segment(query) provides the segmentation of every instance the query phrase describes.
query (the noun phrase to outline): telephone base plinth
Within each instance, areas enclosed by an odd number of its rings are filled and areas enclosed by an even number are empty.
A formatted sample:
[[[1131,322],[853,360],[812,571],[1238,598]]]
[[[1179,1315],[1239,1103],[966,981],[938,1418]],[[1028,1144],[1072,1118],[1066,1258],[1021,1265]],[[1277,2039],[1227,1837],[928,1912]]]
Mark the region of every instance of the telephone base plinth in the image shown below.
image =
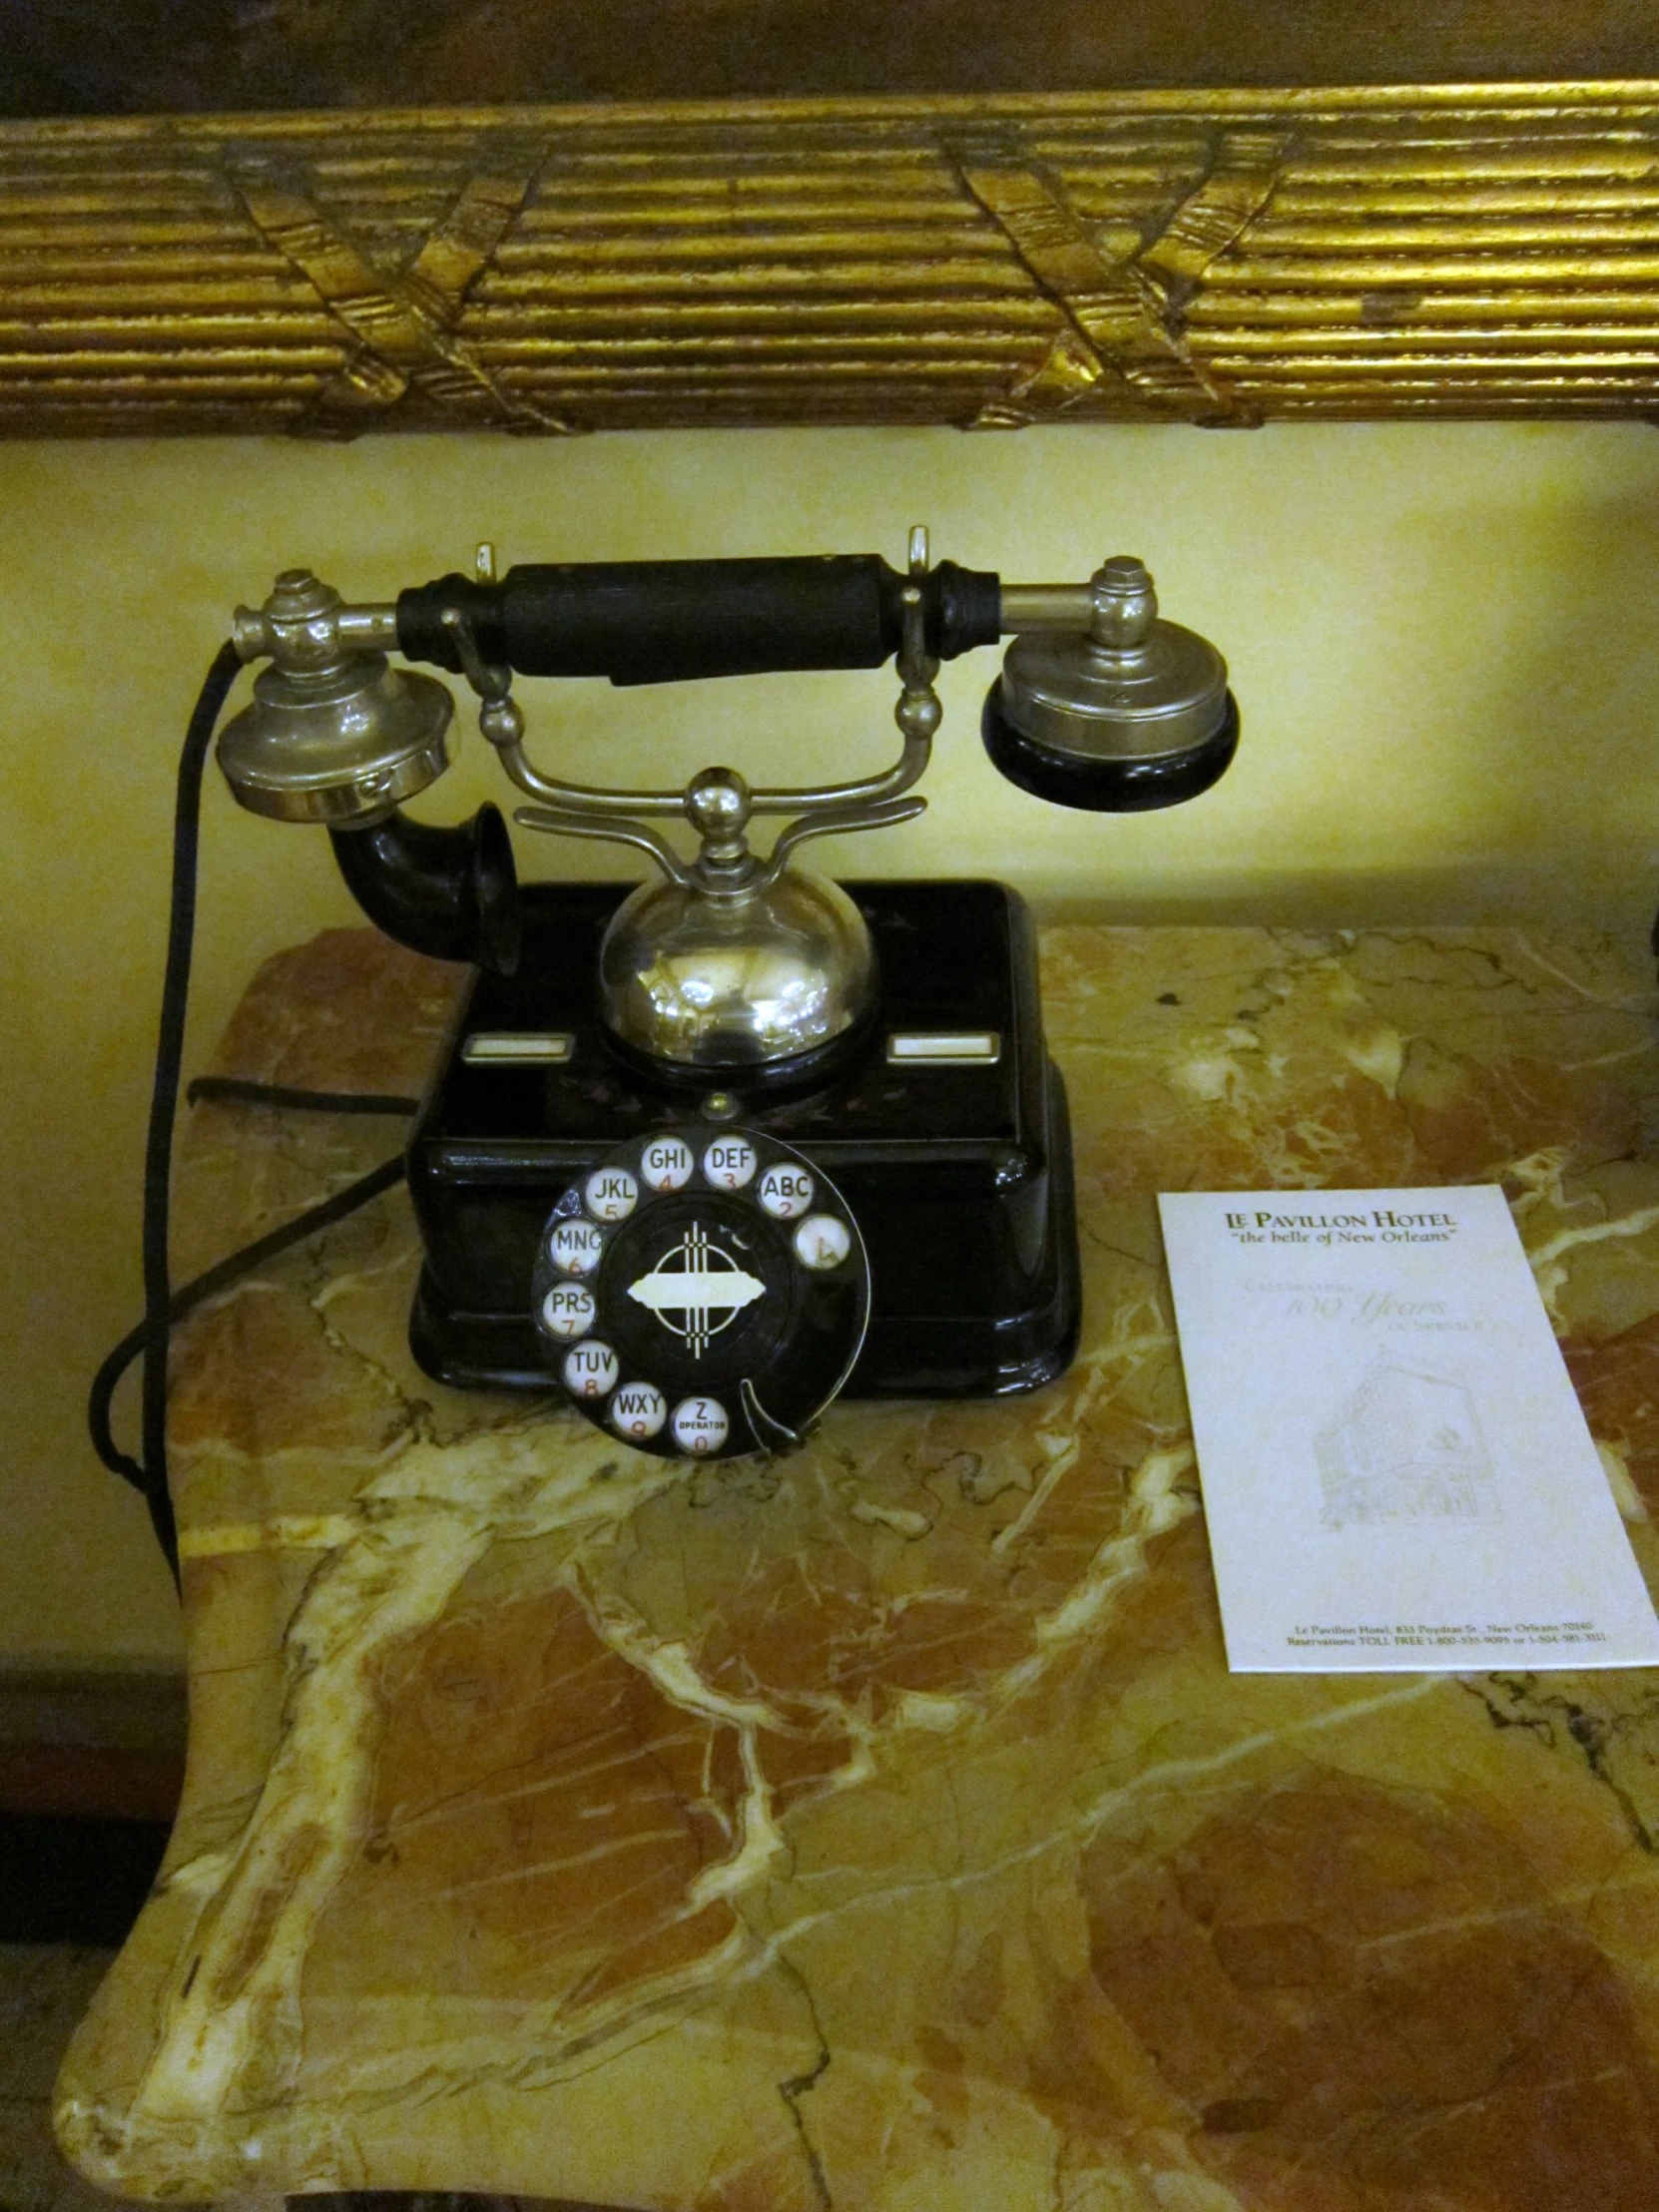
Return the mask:
[[[782,1095],[713,1074],[709,1084],[736,1094],[739,1121],[787,1142],[832,1177],[858,1220],[872,1268],[869,1329],[847,1395],[982,1396],[1032,1389],[1062,1374],[1076,1352],[1080,1302],[1069,1126],[1064,1088],[1043,1047],[1033,929],[1018,894],[992,881],[849,883],[874,938],[882,985],[878,1020],[859,1056],[829,1085]],[[539,1235],[560,1194],[620,1142],[691,1119],[683,1082],[656,1087],[611,1052],[596,1021],[591,983],[600,935],[627,885],[527,885],[524,956],[514,977],[478,974],[461,1005],[446,1062],[428,1094],[409,1144],[409,1179],[427,1255],[409,1326],[415,1360],[435,1379],[458,1386],[542,1390],[555,1386],[531,1320],[531,1280]],[[566,1057],[538,1067],[465,1058],[469,1038],[559,1038]],[[954,1041],[995,1040],[994,1058],[894,1058],[893,1039]]]

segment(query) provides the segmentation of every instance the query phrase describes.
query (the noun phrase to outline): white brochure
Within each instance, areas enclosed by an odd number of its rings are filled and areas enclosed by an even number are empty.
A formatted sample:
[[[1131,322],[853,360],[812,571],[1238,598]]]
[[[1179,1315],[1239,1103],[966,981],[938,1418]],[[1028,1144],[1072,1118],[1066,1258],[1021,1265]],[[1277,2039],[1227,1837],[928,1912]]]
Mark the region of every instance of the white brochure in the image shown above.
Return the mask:
[[[1160,1208],[1230,1668],[1242,1672],[1609,1668],[1659,1663],[1659,1625],[1500,1189],[1480,1188],[1162,1195]]]

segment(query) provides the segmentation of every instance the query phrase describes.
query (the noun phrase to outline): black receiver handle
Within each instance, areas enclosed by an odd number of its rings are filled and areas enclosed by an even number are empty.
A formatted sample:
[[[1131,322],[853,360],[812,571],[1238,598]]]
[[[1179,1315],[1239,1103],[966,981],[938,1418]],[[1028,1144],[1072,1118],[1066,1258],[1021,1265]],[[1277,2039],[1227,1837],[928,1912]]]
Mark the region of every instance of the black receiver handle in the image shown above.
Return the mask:
[[[398,644],[404,657],[461,673],[461,663],[444,613],[461,613],[484,660],[526,675],[601,676],[621,686],[754,673],[880,666],[901,646],[904,578],[877,555],[794,558],[517,566],[497,583],[478,583],[456,573],[402,592],[397,603]],[[941,562],[921,579],[926,648],[941,661],[1000,638],[1001,594],[998,575]]]

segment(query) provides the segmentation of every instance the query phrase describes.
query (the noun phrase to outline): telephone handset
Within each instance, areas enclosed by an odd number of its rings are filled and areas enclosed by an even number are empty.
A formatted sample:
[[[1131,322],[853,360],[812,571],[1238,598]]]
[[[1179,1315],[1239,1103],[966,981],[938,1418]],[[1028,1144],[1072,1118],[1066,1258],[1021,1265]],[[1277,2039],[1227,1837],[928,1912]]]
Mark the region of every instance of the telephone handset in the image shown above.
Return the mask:
[[[917,528],[904,574],[874,556],[534,566],[443,577],[381,605],[350,605],[304,570],[286,571],[262,609],[238,609],[232,637],[243,661],[265,660],[252,704],[222,730],[217,757],[238,801],[258,814],[327,826],[342,873],[367,915],[400,942],[476,969],[411,1134],[406,1167],[426,1256],[409,1328],[416,1359],[435,1378],[465,1385],[562,1389],[581,1410],[639,1448],[695,1459],[793,1447],[835,1394],[989,1395],[1038,1386],[1070,1364],[1078,1331],[1078,1273],[1065,1093],[1043,1047],[1032,924],[1016,892],[985,880],[829,882],[796,864],[803,841],[909,820],[942,711],[933,684],[941,660],[1013,636],[981,718],[986,753],[1010,782],[1057,805],[1117,813],[1171,805],[1206,791],[1233,758],[1240,720],[1216,649],[1158,615],[1151,577],[1137,560],[1109,559],[1086,584],[1019,586],[930,557]],[[613,790],[550,778],[529,759],[513,674],[606,676],[618,686],[808,668],[875,667],[896,657],[901,752],[882,774],[802,789],[752,787],[735,768],[708,767],[680,790]],[[657,871],[640,885],[517,883],[506,829],[493,806],[455,830],[416,825],[399,810],[447,767],[452,697],[436,679],[387,662],[390,650],[465,678],[529,830],[626,843],[649,853]],[[769,854],[750,848],[751,823],[786,817]],[[690,856],[663,832],[675,817],[696,832]]]

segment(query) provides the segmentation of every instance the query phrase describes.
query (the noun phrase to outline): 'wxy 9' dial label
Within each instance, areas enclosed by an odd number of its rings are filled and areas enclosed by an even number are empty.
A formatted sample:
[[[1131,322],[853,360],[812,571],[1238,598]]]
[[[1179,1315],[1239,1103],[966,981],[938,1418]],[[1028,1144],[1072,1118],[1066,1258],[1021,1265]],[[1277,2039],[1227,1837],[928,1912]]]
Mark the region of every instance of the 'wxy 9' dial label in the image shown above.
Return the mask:
[[[612,1425],[622,1437],[638,1440],[657,1435],[667,1417],[667,1404],[663,1393],[652,1383],[635,1382],[618,1388],[611,1399],[608,1415]]]

